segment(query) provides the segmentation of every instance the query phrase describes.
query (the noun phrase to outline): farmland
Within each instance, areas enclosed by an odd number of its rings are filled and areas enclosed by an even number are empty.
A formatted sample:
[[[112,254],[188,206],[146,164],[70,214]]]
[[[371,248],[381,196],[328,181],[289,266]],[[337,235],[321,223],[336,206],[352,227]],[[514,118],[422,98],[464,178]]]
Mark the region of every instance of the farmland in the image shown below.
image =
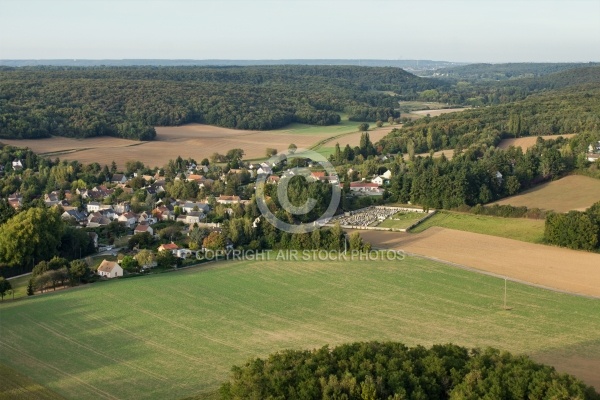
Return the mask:
[[[27,377],[5,366],[0,364],[0,387],[0,400],[58,400],[63,399],[63,397],[52,391],[34,382]]]
[[[518,195],[498,201],[497,204],[509,204],[513,206],[526,206],[530,208],[538,207],[537,208],[559,212],[566,212],[572,210],[584,210],[600,199],[600,180],[588,177],[576,175],[571,175],[561,179],[547,183],[542,184],[523,192]]]
[[[442,211],[415,227],[411,232],[416,233],[422,232],[434,226],[471,232],[484,234],[519,240],[534,243],[543,243],[545,221],[522,218],[505,218],[448,212]]]
[[[426,214],[413,212],[400,212],[383,221],[376,226],[381,227],[399,229],[405,229],[409,227],[421,219],[425,217]]]
[[[568,138],[575,136],[575,134],[567,134],[565,135],[555,135],[533,136],[525,137],[509,139],[504,139],[499,143],[498,148],[505,149],[511,146],[517,147],[521,147],[524,151],[531,147],[535,145],[538,137],[542,137],[544,140],[555,139],[559,137]]]
[[[600,254],[525,242],[488,235],[437,227],[433,227],[417,234],[380,231],[360,231],[361,236],[376,248],[396,249],[423,256],[436,260],[441,260],[476,270],[559,290],[592,296],[600,297]]]
[[[502,310],[503,280],[412,257],[401,261],[354,261],[302,262],[244,261],[224,263],[200,269],[101,283],[6,304],[0,306],[0,362],[68,398],[139,398],[176,399],[192,395],[210,396],[227,377],[231,365],[284,348],[306,348],[365,340],[398,340],[410,345],[454,342],[466,346],[495,346],[552,363],[560,370],[574,373],[589,384],[600,386],[596,371],[600,366],[600,320],[597,314],[598,300],[568,295],[514,283],[509,283],[508,296],[511,311]]]
[[[310,148],[321,142],[326,147],[333,147],[337,141],[342,146],[349,144],[354,147],[359,144],[360,134],[357,130],[358,123],[343,119],[340,124],[326,127],[300,124],[292,124],[285,128],[268,131],[245,131],[200,124],[191,124],[174,127],[157,127],[156,140],[144,142],[108,137],[100,137],[85,139],[77,139],[61,137],[53,137],[49,139],[7,140],[3,139],[1,143],[21,147],[28,147],[37,153],[52,158],[58,157],[62,159],[75,160],[85,163],[97,162],[101,164],[109,164],[114,160],[121,169],[127,161],[141,161],[152,167],[165,165],[170,159],[191,157],[197,160],[210,157],[215,152],[224,153],[231,148],[242,148],[246,152],[244,159],[264,159],[267,146],[284,152],[292,142],[300,148]],[[370,133],[373,141],[377,141],[391,131],[394,127],[385,126],[381,128],[374,128]],[[329,137],[330,141],[324,142]]]

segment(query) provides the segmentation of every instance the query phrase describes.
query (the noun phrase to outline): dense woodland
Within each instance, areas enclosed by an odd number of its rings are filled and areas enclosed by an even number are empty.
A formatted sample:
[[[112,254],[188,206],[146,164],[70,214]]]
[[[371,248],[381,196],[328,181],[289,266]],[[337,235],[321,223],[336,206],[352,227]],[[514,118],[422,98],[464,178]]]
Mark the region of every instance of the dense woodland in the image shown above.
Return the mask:
[[[397,68],[336,67],[316,66],[275,66],[271,67],[130,67],[58,68],[54,67],[22,68],[0,68],[0,137],[13,138],[39,138],[53,135],[74,137],[115,136],[132,139],[150,140],[155,137],[154,126],[169,126],[195,122],[240,129],[275,129],[293,122],[321,125],[331,125],[340,122],[339,112],[348,113],[351,120],[364,121],[386,120],[390,117],[399,118],[397,98],[381,92],[391,90],[401,94],[406,99],[417,96],[417,92],[447,85],[442,82],[417,77]]]
[[[526,356],[516,356],[493,349],[471,350],[454,345],[435,345],[428,349],[420,346],[409,348],[399,343],[386,343],[371,342],[346,344],[333,348],[325,347],[311,351],[295,351],[289,350],[273,354],[265,359],[252,359],[244,365],[233,367],[230,381],[222,386],[220,392],[222,399],[350,399],[364,400],[387,399],[479,399],[483,398],[510,399],[600,399],[599,394],[574,377],[556,372],[554,368],[535,363]]]

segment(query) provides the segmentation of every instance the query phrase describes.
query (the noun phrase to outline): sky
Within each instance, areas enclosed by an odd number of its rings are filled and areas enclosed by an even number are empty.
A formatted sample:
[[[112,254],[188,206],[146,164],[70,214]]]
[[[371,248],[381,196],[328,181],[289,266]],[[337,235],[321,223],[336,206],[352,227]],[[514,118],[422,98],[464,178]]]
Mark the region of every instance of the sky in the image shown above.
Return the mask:
[[[600,0],[518,0],[395,0],[274,0],[270,1],[232,0],[180,0],[164,1],[140,0],[0,0],[0,59],[384,59],[422,59],[461,62],[575,62],[600,61]]]

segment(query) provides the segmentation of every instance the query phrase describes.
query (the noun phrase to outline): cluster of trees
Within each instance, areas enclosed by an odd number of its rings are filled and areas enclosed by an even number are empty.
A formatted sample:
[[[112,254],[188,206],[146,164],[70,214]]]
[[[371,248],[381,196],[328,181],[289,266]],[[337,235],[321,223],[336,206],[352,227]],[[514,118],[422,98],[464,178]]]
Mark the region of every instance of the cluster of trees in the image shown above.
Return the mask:
[[[577,211],[571,211],[565,214],[559,213],[552,213],[546,216],[545,231],[545,239],[548,243],[570,248],[592,251],[600,249],[600,203],[599,201],[583,212]]]
[[[48,261],[41,261],[32,269],[32,277],[29,282],[27,290],[27,295],[33,295],[36,289],[43,292],[51,287],[54,291],[58,287],[69,285],[74,286],[83,283],[87,283],[93,275],[87,263],[83,260],[77,259],[70,262],[64,258],[55,256]]]
[[[2,273],[8,275],[10,270],[11,275],[31,271],[37,261],[49,260],[56,256],[74,259],[87,256],[95,251],[93,242],[86,231],[69,226],[61,219],[59,210],[55,208],[51,209],[42,206],[30,208],[15,215],[0,225],[0,268],[3,269]]]
[[[0,137],[15,138],[39,138],[54,135],[74,137],[113,136],[150,141],[157,135],[153,126],[169,126],[195,122],[242,129],[273,129],[295,122],[323,125],[337,124],[340,120],[339,112],[348,112],[354,120],[365,121],[386,120],[397,115],[393,108],[397,106],[396,98],[375,90],[388,90],[416,92],[446,84],[437,81],[419,78],[398,68],[364,68],[348,66],[266,66],[262,67],[120,67],[64,68],[42,67],[0,68]]]
[[[544,141],[541,137],[537,144],[524,153],[520,147],[503,150],[494,148],[483,149],[471,148],[460,154],[456,153],[451,161],[443,155],[439,158],[427,157],[416,157],[410,163],[398,162],[390,165],[393,175],[389,191],[392,201],[409,202],[422,205],[427,208],[440,208],[451,209],[465,205],[473,206],[490,202],[519,192],[545,180],[556,178],[573,168],[574,157],[562,151],[566,142],[561,140],[553,141]]]
[[[336,143],[334,152],[329,159],[334,165],[341,165],[354,162],[355,160],[360,163],[361,163],[369,157],[377,154],[377,150],[370,139],[370,134],[365,131],[369,129],[369,124],[361,124],[358,129],[362,131],[359,146],[351,147],[348,143],[342,150],[338,142]]]
[[[386,342],[349,343],[333,348],[325,347],[311,351],[284,351],[273,354],[265,359],[252,359],[242,366],[233,366],[230,381],[221,386],[220,393],[222,399],[258,398],[267,399],[321,399],[338,398],[362,400],[387,399],[472,399],[493,397],[506,399],[555,398],[600,399],[598,393],[574,377],[556,372],[554,368],[533,362],[526,356],[516,356],[494,349],[469,349],[450,344],[444,345],[435,345],[428,349],[420,346],[409,348],[400,343]]]

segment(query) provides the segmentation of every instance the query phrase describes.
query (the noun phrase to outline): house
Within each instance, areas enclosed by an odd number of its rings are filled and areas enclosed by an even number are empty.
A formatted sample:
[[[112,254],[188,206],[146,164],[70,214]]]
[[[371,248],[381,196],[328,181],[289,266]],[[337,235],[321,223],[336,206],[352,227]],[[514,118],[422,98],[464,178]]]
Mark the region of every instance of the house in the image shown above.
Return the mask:
[[[12,161],[12,168],[15,170],[19,170],[23,169],[23,164],[21,160],[19,159]]]
[[[179,246],[177,244],[173,243],[169,243],[167,244],[162,244],[158,247],[157,251],[159,252],[164,251],[169,251],[173,253],[174,254],[176,254],[176,252],[179,248]]]
[[[220,195],[218,199],[217,197],[217,202],[220,204],[229,204],[240,203],[240,197],[238,196],[230,196]]]
[[[103,260],[97,270],[98,275],[108,278],[113,278],[123,276],[123,270],[121,266],[116,262],[105,260]]]
[[[51,207],[60,203],[61,198],[60,200],[59,192],[55,191],[52,192],[44,195],[44,202],[46,206]]]
[[[134,234],[139,234],[147,232],[151,235],[153,235],[153,230],[151,226],[146,224],[139,224],[134,230]]]
[[[377,176],[371,180],[371,183],[374,183],[378,185],[378,186],[382,186],[384,184],[385,178],[384,180],[383,176]]]
[[[96,212],[100,210],[100,203],[98,202],[93,201],[93,202],[88,203],[86,207],[88,213],[92,213]]]
[[[166,206],[162,205],[163,206],[158,207],[153,210],[153,214],[157,220],[165,221],[170,220],[175,220],[175,215],[173,211],[173,207],[169,205],[170,206]]]
[[[186,214],[185,215],[185,223],[191,225],[195,223],[199,223],[203,218],[204,220],[204,215],[202,212],[196,211],[192,211]]]
[[[19,210],[22,206],[22,195],[19,195],[21,194],[17,192],[10,195],[9,194],[8,201],[9,205],[15,209]]]
[[[195,202],[185,202],[181,207],[184,212],[188,213],[197,210],[206,213],[211,209],[207,203]]]
[[[315,180],[321,180],[321,179],[326,177],[326,175],[325,171],[314,171],[312,172],[311,173],[311,177]]]
[[[273,172],[271,167],[267,165],[263,166],[261,166],[257,171],[257,175],[264,174],[270,175]]]
[[[600,158],[600,154],[587,154],[587,160],[590,162],[595,162],[599,160]]]
[[[114,211],[117,213],[122,214],[130,211],[130,204],[127,202],[119,202],[113,206]]]
[[[137,221],[137,216],[136,214],[131,212],[127,212],[120,215],[117,219],[120,223],[122,223],[129,228],[133,228],[135,224]]]
[[[125,184],[127,181],[127,179],[125,175],[123,174],[113,174],[113,175],[110,182],[116,184]]]
[[[279,182],[280,178],[279,176],[275,175],[270,175],[267,179],[267,181],[266,182],[270,184],[277,184]]]
[[[204,176],[195,174],[191,174],[187,177],[186,181],[194,181],[198,183],[199,183],[206,179],[205,178]]]
[[[350,182],[350,191],[357,194],[374,195],[383,195],[384,190],[380,188],[378,184],[370,182]]]
[[[61,214],[61,218],[65,220],[72,219],[76,221],[77,222],[82,222],[86,221],[87,217],[85,213],[81,212],[76,209],[72,209],[65,211]]]
[[[389,169],[385,171],[381,176],[386,180],[387,180],[391,179],[392,175],[392,173]]]
[[[106,217],[101,215],[99,216],[95,215],[96,213],[90,218],[88,215],[88,220],[87,227],[93,228],[94,227],[106,226],[110,224],[110,219]]]

